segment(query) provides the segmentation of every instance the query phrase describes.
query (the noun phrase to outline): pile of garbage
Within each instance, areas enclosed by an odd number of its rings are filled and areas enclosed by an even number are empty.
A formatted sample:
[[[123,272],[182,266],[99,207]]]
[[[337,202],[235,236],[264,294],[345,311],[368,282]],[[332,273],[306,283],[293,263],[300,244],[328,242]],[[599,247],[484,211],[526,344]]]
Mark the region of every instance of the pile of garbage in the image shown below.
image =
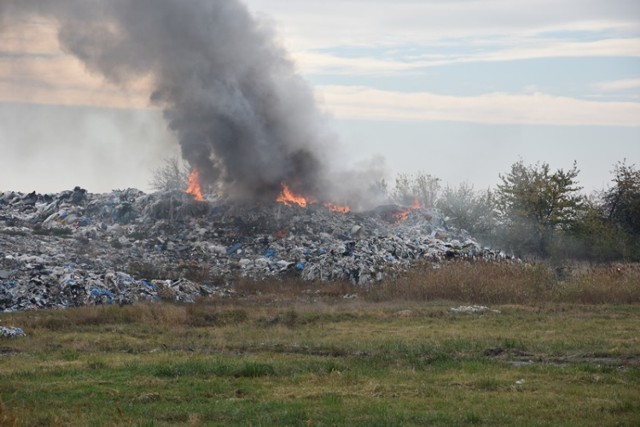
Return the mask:
[[[16,327],[8,327],[0,326],[0,337],[11,338],[25,337],[26,335],[23,330],[22,328]]]
[[[472,258],[499,259],[505,255],[482,247],[463,230],[450,229],[435,211],[394,205],[382,206],[367,212],[335,212],[323,205],[289,206],[275,202],[239,202],[221,198],[199,201],[182,192],[167,192],[147,194],[135,189],[117,190],[107,194],[92,194],[81,188],[54,194],[0,192],[0,311],[9,311],[112,303],[125,304],[137,301],[162,299],[189,302],[201,296],[231,294],[234,280],[245,277],[259,280],[276,276],[291,276],[310,281],[348,280],[359,285],[368,286],[406,270],[419,259]]]

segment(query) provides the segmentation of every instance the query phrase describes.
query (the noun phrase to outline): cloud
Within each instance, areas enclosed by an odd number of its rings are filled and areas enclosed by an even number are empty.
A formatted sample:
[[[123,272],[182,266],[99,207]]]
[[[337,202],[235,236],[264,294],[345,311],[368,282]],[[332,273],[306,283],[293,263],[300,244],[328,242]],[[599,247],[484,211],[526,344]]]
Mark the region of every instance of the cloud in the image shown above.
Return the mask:
[[[311,74],[366,75],[379,74],[391,74],[401,72],[405,72],[425,67],[423,62],[414,62],[367,57],[350,58],[329,53],[306,51],[296,53],[293,57],[298,67],[302,73]]]
[[[16,54],[49,55],[53,52],[57,52],[60,48],[58,43],[56,27],[50,21],[42,20],[32,20],[28,21],[20,21],[0,23],[0,28],[2,35],[0,46],[0,53],[7,54],[11,53]]]
[[[594,84],[594,87],[600,90],[605,91],[623,91],[627,90],[640,89],[640,78],[633,78],[629,79],[625,79],[612,81],[601,82]]]
[[[150,84],[146,81],[141,80],[125,89],[117,87],[106,82],[102,79],[89,74],[76,62],[66,57],[57,59],[49,59],[35,58],[23,59],[27,64],[23,64],[18,75],[12,71],[16,65],[15,60],[11,67],[0,59],[0,102],[7,102],[75,106],[92,106],[114,108],[130,108],[143,109],[150,108],[149,100]]]
[[[125,88],[108,83],[104,78],[89,73],[84,65],[76,58],[61,51],[57,38],[56,28],[51,22],[40,20],[19,21],[3,29],[0,47],[0,102],[9,102],[73,106],[78,105],[117,108],[148,108],[151,83],[149,78],[137,80]]]
[[[617,126],[640,127],[640,103],[626,102],[599,102],[549,95],[541,93],[522,94],[493,93],[477,96],[444,96],[425,92],[413,93],[405,93],[385,91],[367,87],[341,86],[322,86],[317,89],[323,99],[329,112],[343,119],[415,121],[453,121],[488,124],[586,125]]]
[[[517,48],[495,48],[495,46],[486,47],[482,53],[465,52],[444,54],[439,53],[415,55],[408,59],[384,59],[368,56],[346,57],[330,52],[314,52],[302,51],[296,53],[295,59],[303,72],[319,74],[351,74],[362,75],[403,73],[433,67],[457,64],[484,62],[498,62],[550,58],[611,57],[640,57],[640,38],[630,38],[626,39],[612,39],[584,42],[562,42],[547,40],[529,40],[524,46]],[[429,46],[423,48],[428,52]]]
[[[485,54],[475,55],[460,59],[459,62],[496,61],[502,61],[519,60],[543,58],[553,58],[564,57],[568,58],[585,57],[640,57],[640,38],[629,38],[627,39],[609,39],[586,42],[567,42],[561,43],[542,40],[534,45],[518,49],[514,48]]]
[[[490,1],[378,0],[327,0],[320,2],[313,0],[247,0],[252,10],[266,14],[277,22],[287,44],[295,48],[312,49],[342,45],[363,46],[388,46],[411,43],[416,44],[427,44],[439,40],[500,35],[530,35],[563,31],[609,32],[609,37],[627,37],[632,34],[637,34],[640,21],[640,3],[635,0],[564,0],[494,0]]]
[[[367,75],[392,75],[419,74],[424,68],[463,63],[512,61],[542,58],[575,57],[640,57],[640,37],[620,37],[597,40],[577,40],[572,36],[565,38],[540,35],[537,31],[554,27],[568,29],[621,28],[625,26],[624,14],[613,8],[599,20],[591,20],[594,12],[577,11],[580,17],[574,18],[559,9],[558,15],[541,27],[542,17],[533,18],[523,31],[491,37],[486,34],[498,32],[499,28],[490,29],[482,22],[481,2],[470,1],[456,2],[457,8],[446,6],[441,2],[400,0],[396,9],[387,2],[372,1],[367,9],[362,1],[350,0],[335,10],[306,1],[293,3],[274,0],[268,2],[253,0],[252,4],[286,19],[296,15],[309,21],[331,16],[337,16],[336,32],[325,33],[329,40],[338,32],[348,29],[369,39],[369,44],[382,45],[391,40],[404,42],[407,34],[418,34],[415,43],[433,38],[431,46],[388,46],[362,54],[346,56],[339,50],[322,50],[296,49],[292,55],[302,74]],[[600,102],[548,95],[536,92],[524,94],[495,93],[469,97],[446,96],[429,93],[399,93],[364,87],[340,86],[319,87],[317,93],[324,97],[330,111],[338,117],[383,120],[448,120],[487,123],[586,124],[637,126],[640,119],[639,104],[631,102]],[[53,27],[49,22],[21,22],[10,28],[5,28],[0,46],[0,102],[16,102],[42,104],[81,105],[124,108],[149,108],[150,81],[140,81],[123,90],[107,83],[103,79],[90,74],[78,60],[61,52]],[[425,25],[424,33],[415,33],[411,22],[407,22],[407,32],[390,38],[385,35],[386,30],[398,25],[397,19],[410,13],[408,5],[415,7],[415,15],[433,21],[429,11],[439,14],[459,12],[462,21],[469,19],[468,14],[475,10],[479,14],[473,26],[480,36],[451,40],[438,39],[434,30]],[[603,91],[622,91],[640,87],[640,78],[596,83],[593,87]],[[374,35],[372,25],[385,14],[389,14],[389,22],[383,20]],[[295,27],[302,32],[291,35],[296,40],[310,36],[303,28]],[[583,7],[601,10],[604,6],[588,1]],[[448,21],[454,27],[464,26],[458,20]],[[511,10],[512,6],[502,1],[497,1],[501,6]],[[524,2],[522,8],[533,8],[533,2]],[[347,13],[361,7],[361,15]],[[319,23],[319,30],[327,26],[324,21]],[[455,34],[467,34],[467,29]],[[356,39],[341,40],[348,43]]]

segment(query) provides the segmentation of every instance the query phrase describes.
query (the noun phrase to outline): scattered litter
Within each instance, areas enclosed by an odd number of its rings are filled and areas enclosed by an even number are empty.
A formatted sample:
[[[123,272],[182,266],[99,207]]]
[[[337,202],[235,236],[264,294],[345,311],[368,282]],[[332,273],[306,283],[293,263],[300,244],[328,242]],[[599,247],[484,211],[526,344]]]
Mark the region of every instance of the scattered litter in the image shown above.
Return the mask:
[[[499,310],[491,309],[489,307],[477,305],[474,305],[470,306],[461,306],[454,308],[450,308],[451,311],[459,313],[474,313],[485,312],[500,313],[500,311]]]
[[[525,380],[524,379],[520,379],[516,381],[515,384],[517,385],[521,385],[525,384]]]
[[[515,360],[517,361],[509,361],[508,363],[513,366],[516,367],[521,367],[533,365],[535,363],[531,360],[521,361]]]

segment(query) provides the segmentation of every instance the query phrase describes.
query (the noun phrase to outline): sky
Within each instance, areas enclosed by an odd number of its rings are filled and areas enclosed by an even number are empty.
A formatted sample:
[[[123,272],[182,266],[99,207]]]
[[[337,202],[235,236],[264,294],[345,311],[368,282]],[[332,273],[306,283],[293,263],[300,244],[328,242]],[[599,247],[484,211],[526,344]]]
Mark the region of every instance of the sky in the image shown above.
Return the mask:
[[[570,169],[575,161],[581,172],[578,178],[587,193],[607,186],[616,161],[640,164],[640,2],[634,0],[326,0],[246,0],[253,14],[273,25],[300,73],[310,85],[341,148],[342,161],[356,168],[370,163],[383,164],[390,182],[399,173],[425,173],[440,178],[445,186],[467,182],[480,189],[496,185],[514,162],[548,162],[552,168]],[[33,19],[2,24],[0,39],[0,190],[51,192],[82,186],[95,193],[130,187],[148,190],[152,172],[166,157],[179,153],[175,137],[167,130],[160,111],[149,106],[148,82],[140,81],[125,88],[114,87],[89,71],[75,58],[61,51],[53,24]]]

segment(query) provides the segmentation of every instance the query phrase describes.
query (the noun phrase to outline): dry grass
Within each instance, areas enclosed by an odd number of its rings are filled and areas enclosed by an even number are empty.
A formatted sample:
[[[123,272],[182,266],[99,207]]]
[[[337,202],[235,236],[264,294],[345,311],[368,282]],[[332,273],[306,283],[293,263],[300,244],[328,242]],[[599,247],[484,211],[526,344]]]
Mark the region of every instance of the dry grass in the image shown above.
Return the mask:
[[[321,301],[330,302],[341,300],[346,296],[354,296],[360,294],[364,291],[362,288],[345,281],[337,282],[311,282],[303,281],[293,277],[280,279],[274,278],[263,280],[239,279],[233,287],[242,303],[253,306],[258,305],[280,306],[295,303],[305,303]],[[234,304],[240,302],[236,300]]]
[[[0,426],[15,426],[19,425],[19,420],[17,416],[9,410],[7,408],[3,401],[0,398]]]
[[[106,325],[150,325],[157,328],[173,328],[241,325],[266,316],[271,308],[296,309],[301,316],[311,307],[320,305],[338,307],[351,301],[353,296],[364,305],[371,302],[390,307],[406,302],[447,301],[468,304],[503,305],[507,304],[538,305],[559,303],[564,304],[640,304],[640,265],[612,266],[575,266],[561,270],[545,264],[466,262],[451,262],[442,264],[424,263],[396,280],[365,288],[346,283],[317,283],[303,282],[294,278],[263,281],[239,280],[235,287],[236,297],[214,297],[200,300],[193,304],[170,303],[158,304],[138,304],[134,306],[95,306],[64,310],[38,311],[29,316],[19,316],[21,327],[60,331]],[[16,316],[7,313],[3,318],[9,322]],[[282,324],[291,323],[280,318]],[[352,303],[349,310],[357,309]]]
[[[406,300],[416,301],[447,300],[481,304],[537,304],[545,302],[554,302],[592,304],[634,304],[640,302],[640,269],[637,265],[615,266],[605,265],[588,267],[572,266],[557,268],[544,263],[506,263],[456,261],[436,264],[426,263],[412,270],[394,282],[387,282],[372,288],[365,294],[373,301]]]
[[[79,307],[74,309],[54,310],[47,310],[35,312],[30,316],[21,317],[21,323],[27,328],[41,328],[55,331],[74,330],[80,326],[129,325],[149,324],[161,326],[166,325],[187,325],[190,321],[186,306],[168,304],[139,304],[121,307],[116,305]],[[15,316],[19,316],[19,312],[6,318],[10,319]]]
[[[236,277],[233,286],[239,298],[232,298],[233,304],[242,303],[250,305],[285,305],[294,302],[332,301],[355,295],[371,301],[424,301],[443,300],[482,304],[537,304],[547,302],[594,304],[634,304],[640,302],[640,264],[615,264],[587,265],[579,264],[555,266],[545,262],[526,263],[522,262],[496,262],[458,260],[440,263],[424,262],[398,277],[367,287],[357,286],[347,282],[305,282],[294,276],[254,280]],[[184,277],[199,283],[220,283],[220,278],[212,275],[208,265],[185,262],[172,269],[161,268],[150,265],[131,263],[128,271],[138,277],[175,279]],[[160,298],[168,303],[175,298],[170,288],[162,288]],[[222,300],[216,300],[221,304],[229,304]]]

